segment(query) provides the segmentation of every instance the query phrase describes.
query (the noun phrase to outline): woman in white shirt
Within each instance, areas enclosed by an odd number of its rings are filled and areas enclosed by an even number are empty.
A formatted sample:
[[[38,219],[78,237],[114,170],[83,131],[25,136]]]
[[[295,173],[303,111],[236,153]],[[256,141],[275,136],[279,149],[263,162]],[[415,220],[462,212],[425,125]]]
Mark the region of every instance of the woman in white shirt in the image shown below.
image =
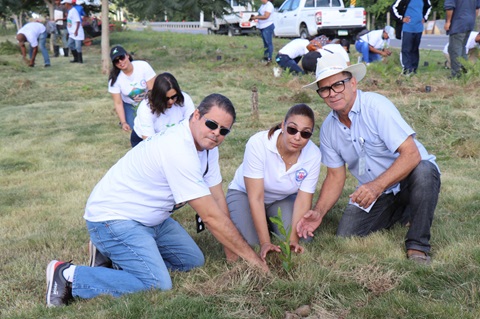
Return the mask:
[[[148,91],[152,88],[155,76],[156,75],[149,63],[140,60],[134,61],[131,55],[127,53],[123,47],[119,46],[114,46],[111,50],[110,55],[113,66],[110,72],[108,87],[108,92],[111,93],[114,103],[115,110],[118,116],[122,130],[129,131],[133,128],[133,124],[138,104],[144,99]]]
[[[252,136],[247,143],[243,162],[236,171],[235,176],[229,187],[226,198],[232,220],[249,245],[261,245],[260,256],[264,260],[269,251],[280,251],[279,246],[271,244],[269,229],[280,235],[278,228],[269,221],[269,217],[276,216],[280,207],[285,230],[289,227],[294,229],[297,223],[307,211],[311,209],[313,196],[315,192],[320,170],[321,156],[319,149],[310,139],[314,129],[314,113],[310,107],[305,104],[298,104],[291,107],[287,113],[283,122],[266,131],[259,132]],[[302,253],[303,247],[299,245],[299,239],[296,232],[292,231],[289,239],[293,251]]]
[[[143,140],[157,133],[165,131],[169,127],[173,126],[186,118],[188,119],[195,109],[194,104],[190,96],[186,93],[181,91],[180,87],[175,77],[169,73],[162,73],[156,77],[152,89],[148,92],[147,97],[139,105],[137,111],[137,115],[134,120],[134,126],[131,135],[131,145],[134,147]]]
[[[252,15],[251,20],[258,20],[257,28],[260,30],[264,46],[264,61],[270,63],[272,59],[273,51],[273,36],[275,27],[274,22],[274,17],[273,15],[274,11],[274,7],[272,3],[268,0],[261,0],[262,4],[259,9],[257,15]]]

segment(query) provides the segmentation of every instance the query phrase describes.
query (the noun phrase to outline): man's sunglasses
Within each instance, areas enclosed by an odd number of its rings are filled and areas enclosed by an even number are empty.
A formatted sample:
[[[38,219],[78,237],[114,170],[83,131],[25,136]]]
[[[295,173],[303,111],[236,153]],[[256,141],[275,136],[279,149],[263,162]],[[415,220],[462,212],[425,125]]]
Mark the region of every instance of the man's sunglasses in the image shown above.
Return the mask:
[[[305,139],[309,139],[312,135],[314,133],[307,131],[300,131],[295,128],[287,126],[286,130],[288,134],[292,135],[296,135],[299,131],[301,136],[301,137]]]
[[[212,120],[205,118],[205,124],[208,128],[212,130],[216,130],[219,126],[220,125],[216,122]],[[229,133],[230,133],[230,129],[222,127],[220,127],[220,135],[225,136]]]
[[[117,57],[113,60],[114,64],[120,63],[118,62],[125,60],[126,56],[127,55],[122,55]]]

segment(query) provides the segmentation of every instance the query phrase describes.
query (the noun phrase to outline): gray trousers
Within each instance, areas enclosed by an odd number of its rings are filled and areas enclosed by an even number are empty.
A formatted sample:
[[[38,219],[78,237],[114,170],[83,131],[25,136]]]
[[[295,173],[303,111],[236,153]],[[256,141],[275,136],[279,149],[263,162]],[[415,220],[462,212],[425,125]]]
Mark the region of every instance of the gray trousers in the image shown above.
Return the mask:
[[[237,190],[228,189],[226,199],[232,220],[235,225],[244,238],[251,246],[260,244],[258,237],[251,213],[247,194]],[[281,209],[284,228],[292,227],[291,222],[292,220],[294,203],[296,198],[296,194],[292,194],[284,199],[270,204],[265,204],[265,207],[269,229],[279,235],[278,227],[269,221],[269,217],[277,216],[278,208]]]

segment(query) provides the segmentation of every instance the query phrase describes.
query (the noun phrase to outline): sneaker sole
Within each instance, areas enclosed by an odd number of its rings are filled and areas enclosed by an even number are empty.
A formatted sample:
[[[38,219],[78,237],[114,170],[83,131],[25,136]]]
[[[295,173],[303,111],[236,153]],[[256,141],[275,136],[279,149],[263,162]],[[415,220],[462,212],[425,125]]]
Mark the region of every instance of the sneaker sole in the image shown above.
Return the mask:
[[[47,307],[53,307],[56,305],[51,304],[50,301],[50,294],[51,292],[53,279],[55,271],[55,265],[60,261],[54,260],[48,264],[46,272],[46,281],[47,285],[46,298],[46,303]]]

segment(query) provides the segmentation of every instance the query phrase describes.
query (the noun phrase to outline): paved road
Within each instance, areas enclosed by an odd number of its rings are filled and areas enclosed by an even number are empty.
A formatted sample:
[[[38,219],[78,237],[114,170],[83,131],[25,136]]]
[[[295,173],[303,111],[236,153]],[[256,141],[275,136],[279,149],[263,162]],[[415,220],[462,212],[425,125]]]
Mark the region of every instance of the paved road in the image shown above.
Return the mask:
[[[421,42],[420,49],[443,50],[443,49],[445,45],[448,41],[448,36],[444,35],[423,35],[422,38]],[[401,44],[401,40],[393,39],[392,39],[390,43],[391,46],[396,48],[400,48]]]
[[[128,24],[128,28],[132,30],[139,31],[144,30],[147,26],[155,31],[164,32],[170,31],[171,32],[185,33],[198,34],[207,34],[207,28],[169,28],[161,27],[157,26],[155,22],[149,23],[145,26],[140,23],[133,22]],[[444,35],[429,35],[423,35],[420,47],[422,49],[438,50],[442,51],[444,47],[448,40],[448,36]],[[390,45],[395,48],[400,48],[401,44],[401,40],[392,39]]]

